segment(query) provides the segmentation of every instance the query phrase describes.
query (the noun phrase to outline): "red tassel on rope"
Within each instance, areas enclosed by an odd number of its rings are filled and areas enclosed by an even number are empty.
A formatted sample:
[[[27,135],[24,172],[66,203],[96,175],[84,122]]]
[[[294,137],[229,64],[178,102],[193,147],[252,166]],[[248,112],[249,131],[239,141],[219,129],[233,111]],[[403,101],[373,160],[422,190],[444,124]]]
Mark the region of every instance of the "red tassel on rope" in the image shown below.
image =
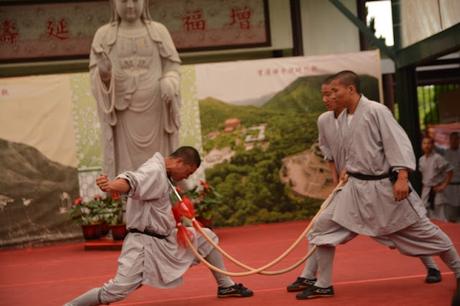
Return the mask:
[[[176,224],[177,230],[177,236],[176,238],[179,245],[180,246],[184,248],[186,248],[188,247],[187,242],[187,235],[190,240],[193,238],[193,234],[181,223],[180,222]]]
[[[189,219],[193,219],[195,216],[195,210],[193,204],[189,198],[187,197],[183,197],[182,200],[173,205],[172,209],[174,217],[176,221],[177,222],[181,222],[183,216]]]
[[[183,218],[192,219],[195,217],[195,212],[193,204],[189,198],[184,196],[183,198],[172,207],[172,211],[176,222],[177,232],[177,238],[178,244],[182,247],[186,248],[188,246],[186,238],[188,236],[189,239],[193,239],[193,235],[182,223]]]
[[[181,209],[183,213],[183,216],[188,217],[186,218],[193,219],[195,216],[195,211],[194,206],[192,202],[189,198],[184,196],[182,199],[181,204]]]

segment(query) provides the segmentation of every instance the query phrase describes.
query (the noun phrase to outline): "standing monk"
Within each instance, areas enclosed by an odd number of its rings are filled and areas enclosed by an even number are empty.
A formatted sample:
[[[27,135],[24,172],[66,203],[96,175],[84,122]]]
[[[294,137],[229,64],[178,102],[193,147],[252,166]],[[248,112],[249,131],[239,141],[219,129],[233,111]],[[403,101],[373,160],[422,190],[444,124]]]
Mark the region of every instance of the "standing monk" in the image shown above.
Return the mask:
[[[405,255],[414,256],[438,255],[454,273],[457,279],[457,296],[460,289],[460,259],[449,237],[426,217],[426,212],[420,199],[416,192],[411,192],[408,177],[409,171],[415,171],[415,157],[408,137],[385,106],[367,99],[361,95],[359,78],[353,71],[342,71],[335,75],[331,84],[332,98],[346,110],[338,117],[339,129],[342,133],[341,145],[345,158],[345,170],[349,177],[347,183],[335,196],[331,202],[333,209],[329,214],[321,214],[313,226],[310,235],[310,243],[317,246],[318,281],[297,295],[298,300],[333,295],[332,278],[332,266],[336,245],[347,241],[360,234],[391,241],[392,245]]]
[[[460,157],[459,136],[459,132],[452,132],[449,136],[449,148],[444,152],[444,156],[447,161],[452,165],[453,169],[453,175],[452,179],[447,187],[444,192],[447,199],[446,213],[448,221],[453,222],[460,222]]]
[[[127,170],[135,170],[157,151],[167,157],[178,145],[180,94],[180,80],[179,69],[181,61],[168,31],[163,25],[150,20],[148,0],[111,0],[112,8],[111,22],[98,29],[92,43],[90,57],[90,71],[92,91],[96,101],[102,132],[102,142],[104,150],[104,158],[103,171],[110,177]]]
[[[446,212],[447,200],[444,191],[451,181],[453,173],[453,168],[445,158],[434,151],[434,140],[425,135],[422,140],[422,150],[424,155],[419,158],[419,171],[421,172],[423,185],[421,197],[427,211],[429,219],[436,219],[444,221],[447,221]]]
[[[337,119],[344,109],[344,107],[336,103],[332,96],[331,86],[334,76],[330,76],[324,80],[321,86],[321,91],[322,99],[328,111],[323,113],[319,116],[317,121],[319,136],[319,146],[324,157],[331,169],[334,185],[338,185],[339,175],[344,168],[345,158],[344,151],[340,149],[340,132]],[[314,286],[317,280],[316,276],[318,267],[316,254],[312,254],[306,261],[304,269],[299,277],[291,284],[287,286],[287,292],[293,292],[302,291],[310,286]],[[441,275],[439,269],[433,259],[429,256],[421,256],[420,259],[428,271],[424,282],[431,283],[436,283],[441,281]],[[379,238],[374,239],[380,243],[394,249],[394,245],[390,240]],[[331,214],[335,208],[331,205],[321,213]],[[329,292],[332,297],[334,293],[331,289]],[[309,250],[313,246],[309,244]]]

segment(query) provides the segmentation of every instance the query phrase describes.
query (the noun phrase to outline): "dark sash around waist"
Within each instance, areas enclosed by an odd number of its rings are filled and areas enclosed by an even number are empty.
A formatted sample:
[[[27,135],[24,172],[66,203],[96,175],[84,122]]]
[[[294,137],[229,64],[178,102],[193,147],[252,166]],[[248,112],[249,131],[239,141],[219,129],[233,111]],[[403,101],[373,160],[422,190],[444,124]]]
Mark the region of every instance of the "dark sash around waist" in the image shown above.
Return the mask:
[[[360,180],[364,180],[368,181],[375,180],[379,180],[387,178],[389,178],[389,174],[388,173],[379,175],[370,175],[359,173],[347,172],[348,175],[352,177],[356,178]]]
[[[127,230],[129,231],[127,232],[132,233],[138,233],[143,234],[154,237],[160,239],[165,239],[169,236],[165,235],[158,234],[153,231],[149,229],[145,229],[144,231],[140,231],[140,230],[133,228],[131,228]]]
[[[436,209],[435,208],[435,205],[436,191],[435,191],[432,186],[429,191],[428,198],[428,207],[432,210]]]
[[[460,182],[450,182],[449,185],[460,185]]]

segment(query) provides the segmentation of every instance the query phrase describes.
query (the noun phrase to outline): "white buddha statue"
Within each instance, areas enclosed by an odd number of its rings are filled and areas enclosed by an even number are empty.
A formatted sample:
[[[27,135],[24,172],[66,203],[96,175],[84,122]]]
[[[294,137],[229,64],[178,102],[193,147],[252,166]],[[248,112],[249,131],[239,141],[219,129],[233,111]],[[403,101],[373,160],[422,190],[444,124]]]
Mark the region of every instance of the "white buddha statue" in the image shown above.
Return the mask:
[[[111,22],[99,28],[93,39],[90,57],[90,70],[92,91],[97,103],[101,127],[104,158],[103,171],[110,177],[127,170],[135,170],[156,152],[160,152],[163,156],[167,156],[178,147],[178,131],[180,124],[179,112],[180,104],[180,78],[179,69],[181,61],[168,31],[162,24],[152,21],[149,14],[148,0],[112,0],[112,15]]]

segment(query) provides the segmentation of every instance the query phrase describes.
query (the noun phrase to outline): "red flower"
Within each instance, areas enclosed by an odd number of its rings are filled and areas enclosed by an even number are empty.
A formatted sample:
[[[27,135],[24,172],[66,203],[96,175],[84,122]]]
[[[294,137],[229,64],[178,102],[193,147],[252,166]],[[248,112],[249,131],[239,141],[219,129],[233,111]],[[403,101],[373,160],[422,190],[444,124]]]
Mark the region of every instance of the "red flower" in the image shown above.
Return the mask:
[[[210,188],[209,184],[205,181],[201,180],[200,179],[200,183],[203,187],[204,191],[208,191]]]
[[[120,199],[121,197],[119,192],[115,192],[115,191],[111,193],[111,196],[114,201],[115,199],[115,201]]]
[[[79,205],[82,203],[83,199],[80,197],[76,198],[74,201],[74,205],[78,206]]]

